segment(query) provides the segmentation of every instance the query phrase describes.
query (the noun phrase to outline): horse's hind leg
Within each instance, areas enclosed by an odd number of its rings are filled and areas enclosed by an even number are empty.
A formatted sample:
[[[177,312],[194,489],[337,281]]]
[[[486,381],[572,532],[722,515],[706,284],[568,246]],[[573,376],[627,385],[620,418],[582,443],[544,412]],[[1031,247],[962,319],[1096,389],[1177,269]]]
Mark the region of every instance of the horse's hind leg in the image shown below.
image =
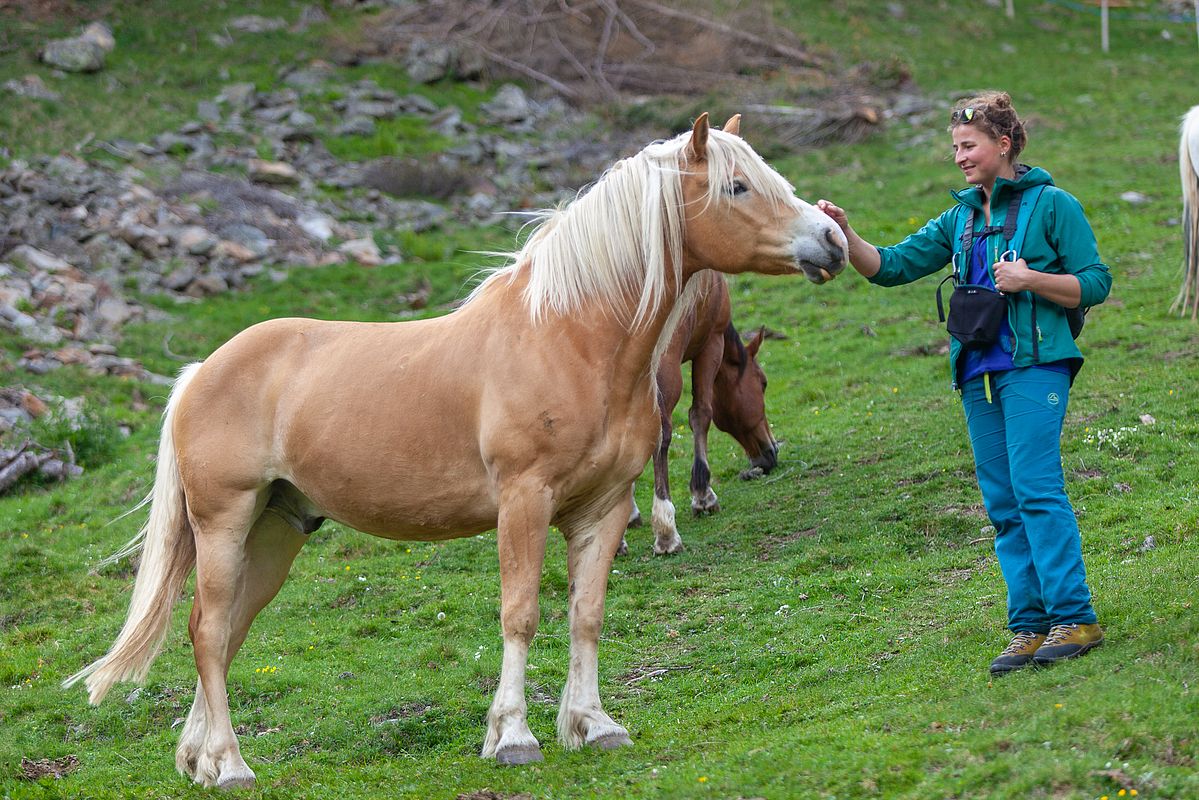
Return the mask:
[[[635,493],[636,487],[635,480],[630,486],[628,498],[629,512],[628,520],[625,527],[628,529],[641,527],[643,523],[640,511],[637,505]],[[623,537],[617,552],[617,556],[622,556],[627,555],[628,551],[627,539]]]
[[[564,526],[563,531],[567,539],[570,592],[570,660],[567,680],[562,695],[558,718],[558,733],[561,743],[569,749],[584,744],[610,749],[631,743],[627,730],[615,722],[603,710],[598,690],[598,643],[602,625],[608,577],[625,522],[625,507],[618,503],[597,523]]]
[[[239,535],[235,514],[227,513],[211,519],[196,519],[197,563],[196,598],[189,625],[199,677],[198,694],[184,729],[176,755],[177,767],[200,783],[228,788],[253,786],[255,776],[242,757],[230,720],[226,681],[232,659],[244,641],[254,617],[276,595],[306,537],[273,512],[265,512],[246,533]],[[250,518],[256,509],[256,497],[250,493],[235,502],[244,518]]]
[[[525,680],[529,647],[539,622],[538,597],[549,523],[552,515],[552,497],[549,489],[543,488],[522,491],[511,487],[502,493],[497,531],[497,542],[501,580],[501,621],[503,636],[503,657],[500,680],[488,716],[488,726],[481,756],[495,758],[499,763],[513,765],[543,760],[539,743],[528,728]]]

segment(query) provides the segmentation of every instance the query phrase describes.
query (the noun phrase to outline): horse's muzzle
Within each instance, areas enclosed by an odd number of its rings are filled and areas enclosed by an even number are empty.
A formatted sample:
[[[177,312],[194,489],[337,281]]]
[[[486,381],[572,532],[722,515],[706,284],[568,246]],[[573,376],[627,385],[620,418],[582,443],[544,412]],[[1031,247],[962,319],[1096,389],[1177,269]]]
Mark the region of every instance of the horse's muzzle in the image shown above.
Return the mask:
[[[769,474],[777,465],[778,443],[772,440],[767,445],[763,447],[758,455],[749,459],[752,468],[761,470],[763,474]]]
[[[844,235],[838,227],[832,226],[825,228],[822,236],[798,242],[795,251],[796,262],[809,280],[817,284],[822,284],[830,281],[845,268],[848,262],[848,245]]]

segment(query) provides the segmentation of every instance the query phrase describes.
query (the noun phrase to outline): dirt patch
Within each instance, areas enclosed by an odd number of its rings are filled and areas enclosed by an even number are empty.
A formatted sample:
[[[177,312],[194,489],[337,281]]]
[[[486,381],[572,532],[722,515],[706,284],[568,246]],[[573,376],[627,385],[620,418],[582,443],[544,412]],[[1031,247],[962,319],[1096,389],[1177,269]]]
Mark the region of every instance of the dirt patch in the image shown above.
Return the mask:
[[[109,3],[95,4],[80,2],[73,0],[0,0],[0,16],[16,17],[25,22],[41,23],[53,21],[58,22],[67,22],[97,19],[102,19],[109,15]]]
[[[818,536],[820,530],[816,528],[810,528],[786,534],[768,536],[759,542],[758,547],[759,551],[758,560],[769,560],[785,547],[801,540]]]
[[[56,759],[35,759],[21,758],[21,777],[26,780],[34,781],[48,776],[52,776],[57,779],[61,778],[77,769],[79,765],[79,761],[76,755],[69,755]]]
[[[372,726],[377,726],[387,724],[394,724],[403,719],[422,716],[434,707],[434,704],[427,702],[410,702],[390,709],[382,714],[370,716],[369,721]]]

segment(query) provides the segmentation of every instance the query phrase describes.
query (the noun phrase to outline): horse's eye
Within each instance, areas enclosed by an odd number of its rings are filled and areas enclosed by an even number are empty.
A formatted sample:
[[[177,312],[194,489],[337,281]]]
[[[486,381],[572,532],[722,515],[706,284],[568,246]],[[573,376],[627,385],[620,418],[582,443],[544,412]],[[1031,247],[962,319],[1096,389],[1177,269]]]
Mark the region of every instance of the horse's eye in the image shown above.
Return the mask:
[[[731,188],[731,192],[734,196],[742,194],[749,190],[747,185],[742,180],[734,180]]]

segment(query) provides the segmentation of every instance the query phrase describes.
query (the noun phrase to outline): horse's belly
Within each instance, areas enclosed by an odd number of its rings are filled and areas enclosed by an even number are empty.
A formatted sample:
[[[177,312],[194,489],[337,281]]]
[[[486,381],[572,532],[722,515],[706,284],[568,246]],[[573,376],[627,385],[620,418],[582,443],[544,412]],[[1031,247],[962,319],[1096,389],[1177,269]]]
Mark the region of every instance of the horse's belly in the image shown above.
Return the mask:
[[[472,535],[496,526],[497,510],[490,483],[475,449],[465,442],[433,444],[418,437],[412,442],[381,429],[369,444],[341,436],[316,448],[312,457],[293,459],[289,478],[320,515],[369,533],[394,539],[442,539]]]

